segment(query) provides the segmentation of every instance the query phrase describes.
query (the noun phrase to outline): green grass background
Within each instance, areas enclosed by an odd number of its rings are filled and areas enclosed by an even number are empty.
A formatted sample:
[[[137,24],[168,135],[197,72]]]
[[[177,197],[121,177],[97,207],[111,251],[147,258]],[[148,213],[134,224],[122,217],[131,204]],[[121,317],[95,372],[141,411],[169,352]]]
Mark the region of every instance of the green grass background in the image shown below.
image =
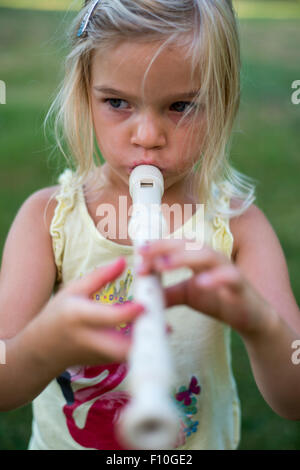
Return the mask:
[[[236,4],[241,17],[240,26],[243,65],[242,72],[242,102],[233,138],[232,159],[237,169],[259,180],[256,204],[264,211],[279,237],[287,259],[293,291],[299,305],[300,297],[300,277],[299,234],[300,230],[299,189],[300,159],[300,106],[291,104],[292,82],[300,78],[299,44],[300,40],[300,5],[298,1],[280,1],[250,2],[242,0]],[[62,0],[43,1],[23,0],[0,1],[0,80],[4,80],[7,86],[7,104],[0,107],[0,254],[10,226],[19,208],[25,199],[36,190],[56,183],[56,177],[64,166],[63,159],[51,155],[51,143],[45,140],[42,128],[43,119],[62,75],[62,59],[66,52],[64,33],[73,11],[65,12],[71,4],[75,10],[81,3]],[[233,332],[233,365],[242,407],[242,437],[239,449],[300,449],[300,423],[285,420],[277,416],[263,400],[255,384],[244,346],[238,335]],[[31,419],[31,405],[0,415],[0,449],[25,449],[30,435]]]

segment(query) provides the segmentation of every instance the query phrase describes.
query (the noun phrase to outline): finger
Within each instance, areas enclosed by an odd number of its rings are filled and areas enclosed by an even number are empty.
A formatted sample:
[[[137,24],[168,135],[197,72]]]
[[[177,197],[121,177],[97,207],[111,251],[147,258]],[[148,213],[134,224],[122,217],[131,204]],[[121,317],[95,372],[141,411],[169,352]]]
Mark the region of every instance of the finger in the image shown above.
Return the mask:
[[[166,308],[178,305],[184,305],[185,303],[185,298],[186,288],[188,281],[189,280],[185,280],[183,281],[178,283],[172,286],[167,287],[164,289],[165,299]]]
[[[118,331],[114,329],[107,329],[95,334],[95,338],[102,357],[105,356],[111,361],[112,359],[118,362],[122,362],[126,361],[129,352],[132,345],[132,337],[126,336]],[[170,325],[166,325],[166,334],[169,335],[174,331]]]
[[[173,252],[174,250],[183,249],[187,243],[198,243],[196,242],[191,242],[190,240],[183,238],[179,239],[164,239],[158,240],[145,244],[139,248],[138,252],[146,258],[156,256],[160,254],[164,254],[169,252]]]
[[[71,282],[66,286],[64,290],[70,294],[88,296],[88,297],[104,286],[108,283],[116,279],[123,271],[126,265],[126,261],[124,257],[119,257],[118,259],[108,265],[102,266],[96,269],[92,272],[86,275],[82,278]]]
[[[102,354],[114,359],[119,362],[122,362],[126,360],[129,352],[132,345],[132,337],[123,335],[124,334],[112,329],[101,330],[100,336],[96,339],[101,340],[101,346],[100,346]],[[173,333],[173,329],[170,325],[166,325],[165,332],[167,336]]]
[[[95,344],[100,353],[102,358],[107,357],[109,361],[113,360],[117,362],[125,362],[127,358],[132,342],[131,338],[116,330],[112,329],[106,329],[99,332],[95,331],[94,334],[94,338]]]
[[[166,261],[170,258],[169,257],[168,253],[172,253],[176,249],[182,248],[183,244],[183,240],[175,240],[160,240],[149,243],[139,247],[138,251],[142,258],[142,263],[137,268],[138,274],[148,274],[154,267],[153,259],[160,256]]]
[[[71,311],[73,307],[74,314],[77,313],[77,318],[79,318],[82,323],[88,326],[101,327],[113,327],[118,325],[121,323],[126,323],[132,321],[145,311],[144,307],[141,303],[128,302],[121,304],[107,305],[81,298],[73,298],[71,304],[67,307]]]
[[[240,273],[236,267],[230,264],[231,265],[221,266],[215,269],[208,271],[202,273],[196,277],[195,282],[199,287],[209,289],[215,289],[221,287],[226,287],[236,293],[242,292],[243,286],[243,279]]]
[[[161,272],[166,270],[175,269],[183,266],[191,268],[196,273],[216,267],[221,264],[230,264],[229,260],[222,254],[217,252],[211,248],[206,246],[199,248],[199,243],[189,242],[188,249],[186,247],[186,242],[183,240],[176,240],[177,244],[173,243],[169,247],[164,244],[158,245],[150,250],[144,258],[144,261],[139,270],[138,269],[139,274],[146,274],[153,270]]]

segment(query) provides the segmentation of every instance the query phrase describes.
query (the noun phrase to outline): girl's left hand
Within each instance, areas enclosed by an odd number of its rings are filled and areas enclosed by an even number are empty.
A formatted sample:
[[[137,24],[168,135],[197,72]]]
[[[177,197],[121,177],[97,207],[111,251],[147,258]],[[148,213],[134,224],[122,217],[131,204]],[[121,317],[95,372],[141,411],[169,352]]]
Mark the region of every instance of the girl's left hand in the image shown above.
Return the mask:
[[[146,275],[154,271],[160,272],[186,267],[190,268],[194,272],[193,276],[175,285],[165,288],[166,307],[183,304],[226,323],[236,330],[241,334],[251,334],[263,330],[272,309],[270,305],[255,289],[247,280],[237,266],[232,263],[226,256],[207,246],[200,247],[198,243],[183,239],[166,239],[153,242],[139,249],[139,251],[143,258],[143,263],[138,271],[140,275]],[[190,249],[193,244],[195,249]]]

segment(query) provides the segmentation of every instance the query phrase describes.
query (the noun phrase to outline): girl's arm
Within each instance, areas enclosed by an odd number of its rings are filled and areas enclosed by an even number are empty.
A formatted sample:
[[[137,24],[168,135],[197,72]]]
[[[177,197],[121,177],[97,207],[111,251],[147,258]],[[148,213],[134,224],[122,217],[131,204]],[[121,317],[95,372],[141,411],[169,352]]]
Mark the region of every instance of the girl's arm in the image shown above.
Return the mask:
[[[46,223],[44,223],[44,211],[51,195],[58,187],[50,187],[38,191],[29,197],[22,205],[17,214],[8,234],[3,251],[0,278],[0,339],[12,338],[38,313],[50,297],[54,286],[56,274],[56,267],[52,247],[52,242],[49,229],[56,204],[54,199],[48,206]]]
[[[0,278],[0,339],[5,347],[6,364],[0,364],[0,408],[5,410],[7,401],[25,391],[28,378],[37,376],[32,369],[33,364],[28,360],[28,350],[22,348],[19,339],[15,339],[16,335],[37,315],[49,299],[54,286],[56,274],[56,267],[53,255],[52,244],[49,228],[56,204],[55,199],[50,203],[47,212],[46,224],[44,220],[44,211],[51,196],[58,187],[50,187],[38,191],[30,196],[23,204],[17,214],[8,234],[3,251]],[[21,404],[28,401],[25,393],[25,399]]]
[[[236,241],[237,249],[235,262],[246,278],[269,303],[276,313],[273,317],[266,315],[267,319],[273,319],[269,323],[270,327],[265,329],[263,327],[257,332],[242,335],[249,357],[252,369],[257,385],[268,404],[280,415],[285,418],[295,420],[300,420],[300,365],[294,364],[292,360],[293,349],[292,345],[295,340],[300,339],[300,312],[291,288],[287,265],[284,254],[279,241],[270,223],[261,211],[254,204],[245,214],[231,221],[231,229]]]

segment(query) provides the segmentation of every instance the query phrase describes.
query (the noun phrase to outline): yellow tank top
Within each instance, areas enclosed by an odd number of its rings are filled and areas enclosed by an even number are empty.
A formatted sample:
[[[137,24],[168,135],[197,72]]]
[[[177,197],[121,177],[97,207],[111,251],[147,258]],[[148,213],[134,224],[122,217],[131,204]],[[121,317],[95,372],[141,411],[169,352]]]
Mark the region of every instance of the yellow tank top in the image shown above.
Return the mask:
[[[168,339],[176,372],[171,396],[181,413],[181,427],[175,449],[237,449],[240,436],[240,406],[231,367],[230,328],[226,325],[186,306],[179,305],[166,309],[166,320],[173,330]],[[33,402],[33,425],[29,449],[88,449],[111,450],[122,449],[115,436],[114,425],[121,409],[128,402],[127,364],[110,364],[98,366],[81,366],[69,368],[59,377],[53,380]],[[100,266],[110,263],[118,256],[125,256],[128,266],[119,278],[94,294],[94,301],[112,304],[125,302],[132,299],[133,263],[133,247],[118,244],[104,237],[98,230],[88,212],[82,188],[75,190],[73,173],[67,169],[59,178],[60,190],[56,198],[58,202],[50,227],[58,275],[57,282],[64,284],[80,277]],[[221,252],[230,258],[233,245],[228,219],[218,216],[212,216],[205,211],[204,228],[199,226],[198,211],[186,223],[170,236],[177,236],[184,229],[184,236],[194,236],[198,242],[204,233],[204,243]],[[165,287],[175,284],[191,276],[192,272],[188,267],[163,273],[162,282]],[[130,334],[130,325],[119,325],[124,334]],[[229,204],[224,196],[222,203]],[[222,198],[221,193],[216,196]]]

